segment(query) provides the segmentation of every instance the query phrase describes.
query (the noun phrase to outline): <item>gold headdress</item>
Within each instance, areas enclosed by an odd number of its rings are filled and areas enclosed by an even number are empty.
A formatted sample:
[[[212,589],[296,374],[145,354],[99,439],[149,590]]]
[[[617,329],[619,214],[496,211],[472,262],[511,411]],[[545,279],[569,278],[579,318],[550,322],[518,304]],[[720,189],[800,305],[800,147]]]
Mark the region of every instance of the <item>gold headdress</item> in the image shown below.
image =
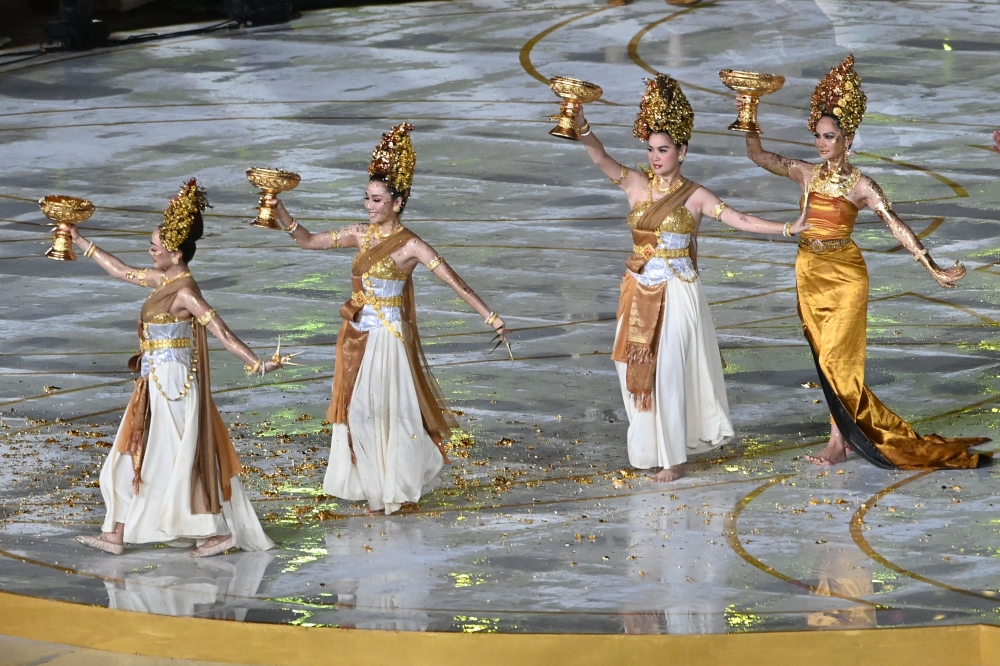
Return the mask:
[[[410,123],[402,123],[392,128],[388,134],[383,134],[381,141],[373,150],[372,157],[368,170],[369,176],[380,176],[384,178],[391,189],[403,197],[404,203],[409,198],[414,173],[416,156],[408,133],[414,129]]]
[[[169,252],[176,252],[189,236],[194,222],[195,214],[203,212],[209,205],[206,194],[204,189],[198,187],[196,179],[192,179],[181,188],[177,196],[172,199],[164,212],[164,220],[160,227],[160,239],[163,246]]]
[[[861,87],[861,78],[854,68],[854,55],[849,55],[842,63],[836,66],[819,82],[811,99],[811,112],[808,122],[809,131],[815,132],[816,124],[823,115],[834,115],[839,121],[840,129],[846,134],[853,135],[861,122],[866,109],[866,97]]]
[[[634,124],[634,135],[641,140],[647,140],[652,132],[667,132],[676,144],[689,142],[693,128],[694,114],[688,101],[676,80],[664,74],[658,74],[653,80],[646,79],[647,89],[641,100],[640,109]]]

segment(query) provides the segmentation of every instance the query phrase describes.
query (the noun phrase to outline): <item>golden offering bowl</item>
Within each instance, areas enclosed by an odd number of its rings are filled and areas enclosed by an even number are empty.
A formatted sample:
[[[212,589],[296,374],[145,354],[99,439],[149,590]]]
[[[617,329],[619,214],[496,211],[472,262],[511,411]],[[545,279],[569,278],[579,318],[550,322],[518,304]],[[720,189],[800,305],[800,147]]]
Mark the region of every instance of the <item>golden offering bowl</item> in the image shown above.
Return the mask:
[[[556,95],[563,99],[560,108],[559,114],[549,118],[558,121],[557,127],[550,130],[549,134],[561,138],[573,140],[581,140],[577,126],[577,116],[582,104],[597,101],[604,92],[598,85],[577,79],[566,77],[556,76],[549,80],[550,87]]]
[[[88,200],[62,195],[49,195],[39,200],[39,205],[44,215],[55,223],[54,239],[52,247],[45,252],[45,256],[52,259],[64,261],[72,261],[77,260],[73,248],[71,228],[91,217],[96,210],[95,206]]]
[[[725,86],[737,92],[738,119],[727,128],[732,131],[763,133],[757,121],[757,109],[761,96],[772,93],[780,89],[784,83],[784,77],[779,75],[727,69],[719,72],[720,79]]]
[[[282,230],[274,212],[277,201],[274,195],[292,190],[299,185],[301,179],[298,174],[278,169],[255,167],[251,167],[246,173],[249,182],[262,191],[259,201],[257,218],[252,221],[251,225],[269,229]]]

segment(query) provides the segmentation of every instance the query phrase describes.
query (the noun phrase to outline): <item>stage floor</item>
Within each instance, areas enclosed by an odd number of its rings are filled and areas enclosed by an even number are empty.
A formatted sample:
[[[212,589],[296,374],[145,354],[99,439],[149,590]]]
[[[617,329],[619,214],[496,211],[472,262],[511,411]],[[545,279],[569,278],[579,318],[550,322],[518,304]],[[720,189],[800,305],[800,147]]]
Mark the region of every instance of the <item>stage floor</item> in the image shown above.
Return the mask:
[[[1000,156],[987,150],[995,113],[998,6],[975,2],[708,2],[684,11],[650,0],[614,8],[598,3],[494,0],[419,3],[308,13],[288,26],[187,38],[0,65],[0,144],[7,168],[0,189],[2,467],[0,471],[0,591],[147,613],[300,625],[417,631],[692,634],[1000,622],[997,471],[886,472],[856,459],[826,471],[803,460],[828,433],[828,416],[794,307],[794,242],[747,236],[706,220],[700,242],[702,277],[718,328],[736,436],[729,445],[693,461],[688,478],[664,487],[627,467],[625,416],[610,354],[620,278],[630,245],[624,197],[590,163],[580,145],[548,136],[557,101],[543,81],[554,74],[587,78],[605,89],[587,115],[613,155],[630,165],[646,157],[630,130],[645,76],[658,69],[681,79],[698,118],[684,173],[742,209],[792,221],[798,197],[795,185],[758,169],[743,154],[743,137],[725,130],[735,116],[732,96],[715,72],[730,67],[781,73],[788,82],[760,104],[766,147],[795,158],[816,159],[805,124],[812,88],[828,68],[853,51],[870,106],[855,146],[855,163],[878,180],[942,265],[961,258],[970,272],[957,291],[940,290],[869,212],[854,233],[871,270],[868,382],[883,400],[926,433],[997,436],[1000,342],[997,282]],[[83,227],[101,246],[140,266],[166,200],[192,175],[202,180],[214,205],[193,269],[211,304],[260,353],[269,353],[278,335],[305,365],[252,381],[221,347],[213,356],[214,393],[246,466],[245,481],[276,550],[196,560],[167,547],[137,547],[116,558],[80,547],[74,537],[98,530],[104,513],[96,478],[132,386],[124,364],[136,345],[135,322],[145,291],[110,280],[90,262],[58,263],[44,259],[46,226],[34,200],[51,192],[89,197],[101,210]],[[279,166],[302,173],[303,183],[283,199],[311,231],[361,220],[368,157],[381,132],[401,121],[412,121],[419,166],[404,222],[436,247],[516,330],[513,362],[489,350],[490,332],[447,288],[418,270],[416,285],[427,354],[465,429],[453,446],[453,462],[417,510],[390,517],[365,516],[360,506],[320,495],[330,429],[322,422],[329,399],[339,305],[349,296],[349,252],[301,253],[284,235],[245,224],[256,198],[243,173],[251,165]]]

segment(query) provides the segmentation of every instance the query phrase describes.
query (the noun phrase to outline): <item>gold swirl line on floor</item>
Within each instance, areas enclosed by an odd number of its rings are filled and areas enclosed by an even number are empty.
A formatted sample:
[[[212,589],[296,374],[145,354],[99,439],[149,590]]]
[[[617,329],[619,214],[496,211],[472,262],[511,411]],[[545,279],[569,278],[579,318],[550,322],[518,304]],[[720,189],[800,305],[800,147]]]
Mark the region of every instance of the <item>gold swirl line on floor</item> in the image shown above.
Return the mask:
[[[770,480],[749,493],[740,500],[726,518],[724,528],[724,535],[728,545],[740,558],[761,571],[780,580],[819,596],[828,596],[835,597],[877,609],[890,609],[891,607],[830,591],[821,594],[818,587],[780,572],[756,558],[747,551],[741,542],[738,531],[738,519],[747,506],[766,491],[795,475],[783,475]]]
[[[865,518],[869,510],[876,506],[877,502],[896,490],[930,475],[937,470],[927,470],[911,476],[901,481],[886,487],[871,497],[860,506],[853,515],[850,524],[850,533],[855,543],[862,552],[871,559],[888,569],[923,583],[959,594],[989,601],[1000,605],[1000,598],[994,596],[956,587],[940,581],[916,573],[894,563],[876,551],[870,544],[864,536]]]
[[[576,21],[613,9],[613,6],[605,6],[570,18],[550,26],[527,41],[519,52],[519,62],[523,70],[529,75],[547,86],[549,85],[548,79],[539,73],[532,63],[531,52],[540,41],[556,31]],[[602,98],[598,102],[606,105],[617,106],[624,106],[619,103],[610,101]]]

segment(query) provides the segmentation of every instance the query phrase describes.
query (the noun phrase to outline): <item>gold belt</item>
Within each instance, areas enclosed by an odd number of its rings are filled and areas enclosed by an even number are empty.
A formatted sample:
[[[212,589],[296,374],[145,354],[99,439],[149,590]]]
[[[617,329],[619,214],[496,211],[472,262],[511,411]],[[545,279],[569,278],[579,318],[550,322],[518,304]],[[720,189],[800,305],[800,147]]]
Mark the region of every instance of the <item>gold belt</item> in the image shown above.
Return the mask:
[[[353,292],[352,296],[354,301],[360,305],[369,305],[373,307],[402,307],[403,303],[403,296],[383,297],[369,295],[363,292]]]
[[[141,340],[141,351],[146,352],[151,352],[172,349],[190,348],[191,344],[190,338],[177,338],[175,339],[167,339],[145,340]]]
[[[650,244],[642,246],[634,245],[633,252],[643,256],[648,260],[653,258],[670,259],[676,259],[688,257],[690,256],[689,246],[679,249],[661,249]]]
[[[842,249],[847,247],[853,242],[851,237],[837,239],[809,239],[800,238],[798,244],[800,248],[816,253],[824,253]]]

